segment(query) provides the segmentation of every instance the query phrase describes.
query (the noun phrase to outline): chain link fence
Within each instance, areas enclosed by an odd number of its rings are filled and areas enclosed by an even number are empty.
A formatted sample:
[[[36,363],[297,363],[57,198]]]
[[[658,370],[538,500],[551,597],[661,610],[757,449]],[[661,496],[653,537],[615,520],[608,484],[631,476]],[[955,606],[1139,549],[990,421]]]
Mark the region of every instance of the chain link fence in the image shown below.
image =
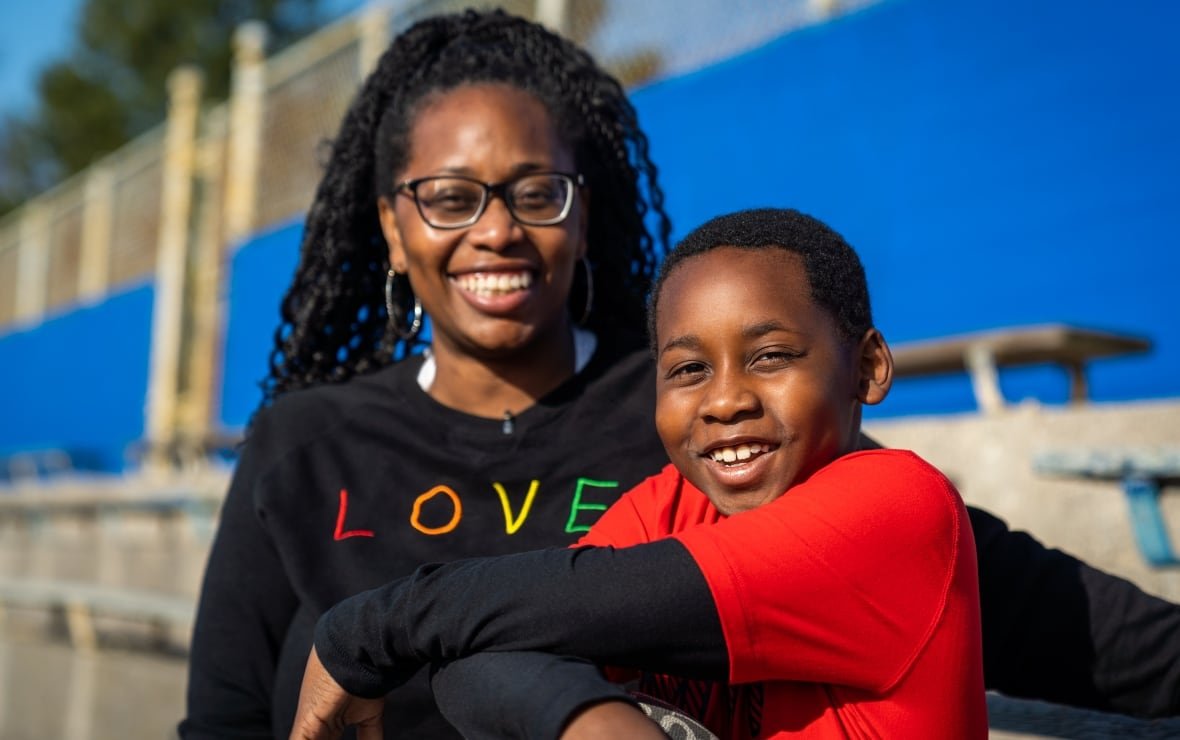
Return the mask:
[[[161,194],[163,183],[163,131],[160,127],[117,153],[109,165],[112,175],[109,255],[107,264],[108,286],[117,287],[132,281],[144,279],[154,273],[161,215]]]
[[[20,220],[11,217],[0,224],[0,331],[14,322],[16,314],[16,292],[19,264],[19,249],[21,241],[19,232]]]
[[[346,25],[337,28],[350,33],[323,34],[295,50],[300,56],[276,60],[267,64],[267,79],[258,164],[258,188],[253,227],[260,228],[296,217],[307,209],[322,171],[322,162],[327,158],[326,143],[334,136],[348,105],[361,83],[360,41],[352,26]]]
[[[450,0],[411,0],[384,6],[375,4],[325,28],[262,63],[262,87],[252,132],[250,188],[235,188],[243,174],[230,160],[236,151],[228,142],[235,130],[224,105],[204,109],[191,142],[198,164],[180,176],[192,178],[189,239],[214,237],[223,253],[257,232],[300,217],[310,203],[334,134],[371,64],[389,39],[415,22],[430,15],[492,5],[544,22],[586,47],[627,86],[633,87],[700,68],[768,41],[792,29],[814,23],[878,0],[678,0],[674,2],[633,2],[629,0],[507,0],[497,4]],[[152,278],[157,268],[167,173],[164,124],[0,221],[0,335],[19,325],[34,325],[49,313],[59,313],[80,302],[98,300],[127,284]],[[235,227],[227,212],[234,207],[245,213]]]

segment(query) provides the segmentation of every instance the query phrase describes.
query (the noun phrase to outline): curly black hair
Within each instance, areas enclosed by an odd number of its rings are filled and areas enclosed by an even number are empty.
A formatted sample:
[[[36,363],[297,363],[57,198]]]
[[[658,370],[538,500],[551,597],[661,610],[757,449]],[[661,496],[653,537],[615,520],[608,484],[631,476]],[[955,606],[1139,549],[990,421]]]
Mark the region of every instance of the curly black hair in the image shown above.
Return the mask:
[[[857,254],[839,233],[816,218],[792,209],[761,208],[740,211],[716,217],[699,226],[678,242],[661,265],[650,298],[647,325],[652,353],[656,353],[656,319],[661,289],[670,275],[685,261],[720,247],[734,247],[744,249],[780,249],[797,254],[802,258],[813,302],[833,316],[843,338],[850,342],[858,341],[873,324],[869,293],[864,268]]]
[[[546,106],[591,190],[587,256],[593,270],[595,305],[586,327],[598,333],[643,326],[646,296],[671,229],[645,135],[620,83],[598,66],[589,53],[539,25],[500,11],[457,13],[419,21],[395,39],[362,86],[344,118],[305,222],[299,266],[281,305],[282,322],[275,333],[268,377],[263,382],[263,407],[285,392],[328,382],[337,382],[386,366],[411,349],[410,342],[390,329],[384,297],[388,250],[380,229],[377,206],[378,195],[391,195],[394,179],[405,167],[413,118],[430,96],[467,84],[502,83],[530,92]],[[580,316],[585,297],[571,296],[572,315]]]

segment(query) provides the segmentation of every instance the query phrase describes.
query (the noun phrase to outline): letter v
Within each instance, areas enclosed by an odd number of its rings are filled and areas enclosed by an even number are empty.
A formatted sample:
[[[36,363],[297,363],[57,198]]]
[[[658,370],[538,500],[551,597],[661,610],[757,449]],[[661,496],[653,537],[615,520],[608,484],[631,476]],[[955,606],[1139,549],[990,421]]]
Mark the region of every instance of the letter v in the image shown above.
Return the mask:
[[[374,537],[374,532],[371,530],[344,530],[344,526],[347,514],[348,502],[348,493],[346,489],[341,489],[339,500],[339,508],[334,535],[334,540],[338,541],[353,537]]]
[[[506,525],[506,532],[510,535],[515,534],[519,529],[527,517],[539,486],[539,480],[532,480],[519,516],[513,519],[507,491],[499,482],[493,484],[502,504]]]

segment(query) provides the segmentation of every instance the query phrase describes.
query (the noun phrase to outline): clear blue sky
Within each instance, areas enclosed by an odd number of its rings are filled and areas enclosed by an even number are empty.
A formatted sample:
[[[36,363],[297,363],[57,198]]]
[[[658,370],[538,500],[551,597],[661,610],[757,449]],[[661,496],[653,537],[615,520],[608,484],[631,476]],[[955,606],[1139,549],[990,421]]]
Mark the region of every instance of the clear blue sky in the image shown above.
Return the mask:
[[[82,0],[4,0],[0,5],[0,111],[24,110],[35,101],[37,74],[41,67],[53,60],[66,54],[72,42],[77,13]]]
[[[36,83],[39,71],[47,64],[68,54],[73,42],[77,17],[84,0],[0,0],[0,113],[25,111],[36,101]],[[365,0],[321,0],[321,5],[327,14],[333,17],[363,5]]]

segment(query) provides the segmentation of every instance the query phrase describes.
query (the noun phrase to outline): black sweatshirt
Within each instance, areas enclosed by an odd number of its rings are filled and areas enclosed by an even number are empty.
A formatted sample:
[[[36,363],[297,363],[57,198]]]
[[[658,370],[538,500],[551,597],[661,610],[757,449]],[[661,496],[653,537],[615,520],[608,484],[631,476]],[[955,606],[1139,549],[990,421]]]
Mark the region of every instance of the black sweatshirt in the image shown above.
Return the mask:
[[[287,736],[316,619],[340,599],[406,576],[421,564],[571,544],[617,496],[667,463],[653,428],[654,386],[650,361],[641,343],[604,338],[587,368],[511,422],[476,418],[435,403],[415,382],[421,358],[411,358],[376,373],[283,396],[256,419],[227,496],[203,586],[190,661],[188,715],[180,728],[183,738]],[[1180,607],[1146,595],[1131,583],[1097,571],[1006,526],[988,513],[970,510],[979,556],[987,685],[1007,693],[1142,714],[1180,713]],[[424,671],[393,696],[386,737],[438,737],[453,733],[434,708]]]
[[[226,499],[203,586],[191,651],[187,717],[180,728],[184,737],[287,737],[316,619],[340,599],[409,574],[424,563],[574,543],[618,496],[667,463],[653,428],[654,387],[649,356],[642,342],[603,337],[585,369],[510,421],[476,418],[436,403],[415,380],[423,359],[416,357],[351,381],[285,394],[255,420]],[[391,709],[400,719],[387,738],[457,736],[436,711],[425,672],[395,695]]]

